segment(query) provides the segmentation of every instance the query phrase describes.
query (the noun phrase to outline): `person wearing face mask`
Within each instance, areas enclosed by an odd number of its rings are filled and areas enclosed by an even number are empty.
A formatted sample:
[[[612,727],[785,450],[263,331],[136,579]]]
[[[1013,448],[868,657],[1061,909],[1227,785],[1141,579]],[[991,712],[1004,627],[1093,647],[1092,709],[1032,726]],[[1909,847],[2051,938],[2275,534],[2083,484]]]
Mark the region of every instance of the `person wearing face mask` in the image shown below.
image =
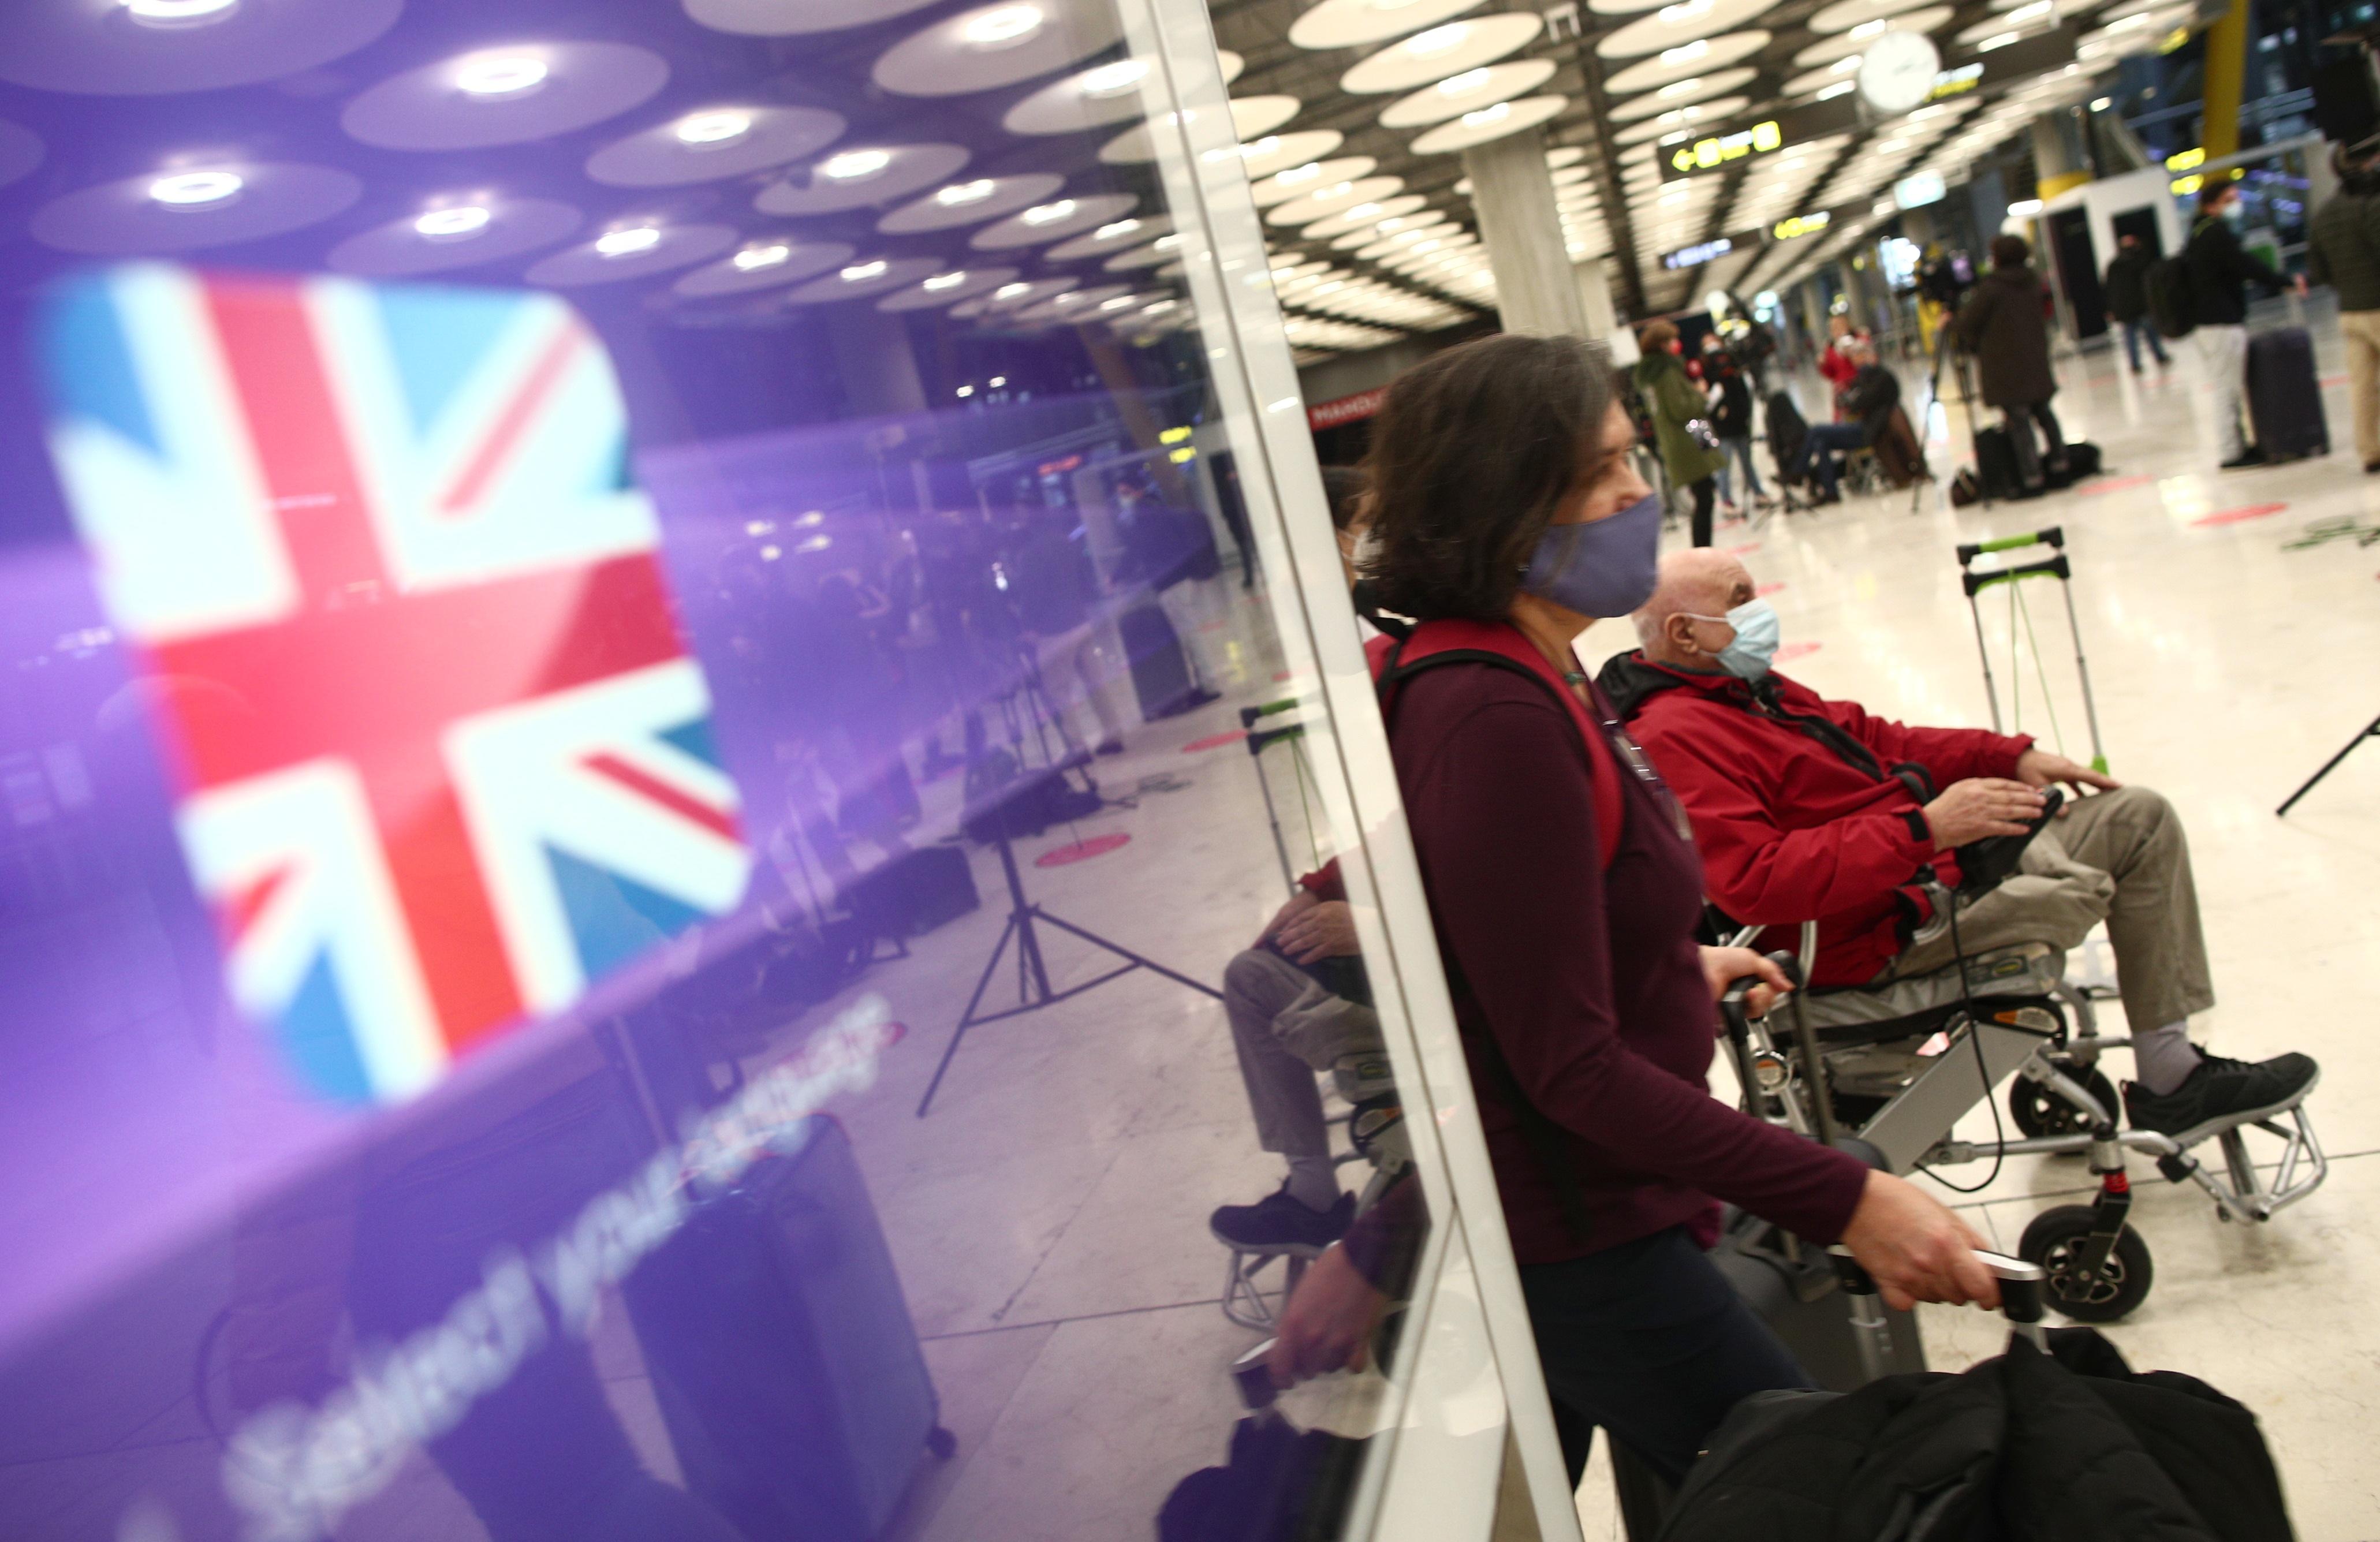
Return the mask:
[[[1895,1302],[1996,1300],[1967,1226],[1913,1186],[1712,1099],[1704,1081],[1715,1048],[1715,998],[1731,977],[1784,978],[1755,953],[1696,947],[1703,874],[1678,812],[1581,668],[1572,645],[1595,618],[1627,614],[1653,590],[1662,515],[1629,456],[1634,435],[1601,351],[1577,339],[1500,334],[1446,349],[1390,386],[1366,467],[1373,516],[1361,574],[1387,635],[1371,645],[1390,747],[1538,1351],[1574,1464],[1597,1424],[1671,1480],[1682,1475],[1730,1407],[1753,1390],[1805,1385],[1803,1370],[1707,1259],[1722,1199],[1787,1227],[1813,1244],[1847,1243]],[[1291,1348],[1275,1361],[1303,1374],[1330,1366]]]
[[[1713,540],[1717,477],[1727,463],[1709,422],[1710,408],[1704,390],[1688,377],[1682,357],[1682,343],[1675,324],[1658,319],[1639,329],[1640,360],[1634,368],[1634,382],[1654,422],[1656,444],[1670,486],[1688,490],[1693,499],[1691,532],[1694,546],[1708,547]]]
[[[2252,281],[2275,293],[2292,286],[2301,297],[2308,291],[2304,277],[2287,278],[2242,248],[2236,230],[2243,213],[2235,185],[2228,180],[2208,181],[2199,194],[2198,212],[2184,253],[2196,324],[2190,335],[2215,388],[2215,420],[2222,469],[2239,469],[2265,464],[2265,449],[2248,443],[2242,426],[2247,354],[2246,285]]]
[[[2313,1079],[2315,1062],[2296,1053],[2251,1063],[2203,1053],[2189,1039],[2189,1018],[2215,1002],[2187,843],[2179,817],[2164,797],[2040,748],[2029,738],[1973,730],[1905,726],[1818,694],[1771,669],[1781,635],[1778,618],[1740,560],[1697,552],[1666,561],[1658,590],[1633,616],[1643,648],[1608,661],[1598,678],[1684,806],[1702,853],[1710,900],[1741,924],[1820,926],[1812,985],[1847,988],[1931,973],[1967,954],[2034,941],[2070,950],[2104,921],[2115,958],[2139,1077],[2122,1089],[2132,1127],[2174,1133],[2221,1116],[2285,1101]],[[1960,903],[1955,937],[1945,907],[1960,885],[1957,848],[1985,836],[2023,834],[2052,782],[2084,791],[2026,846],[2018,871],[1996,888]]]

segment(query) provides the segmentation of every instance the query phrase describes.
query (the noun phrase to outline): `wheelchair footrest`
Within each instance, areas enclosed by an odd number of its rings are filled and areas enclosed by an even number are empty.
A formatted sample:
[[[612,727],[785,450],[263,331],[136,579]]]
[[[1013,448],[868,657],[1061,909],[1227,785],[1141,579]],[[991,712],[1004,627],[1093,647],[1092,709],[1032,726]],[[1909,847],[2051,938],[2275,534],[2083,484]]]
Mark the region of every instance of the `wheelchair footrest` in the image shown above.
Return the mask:
[[[1278,1247],[1248,1248],[1226,1244],[1229,1253],[1225,1283],[1220,1305],[1225,1317],[1235,1324],[1257,1331],[1269,1331],[1277,1328],[1279,1305],[1285,1302],[1297,1286],[1308,1263],[1324,1250],[1301,1245],[1285,1245]],[[1284,1265],[1277,1299],[1260,1277],[1276,1259]]]

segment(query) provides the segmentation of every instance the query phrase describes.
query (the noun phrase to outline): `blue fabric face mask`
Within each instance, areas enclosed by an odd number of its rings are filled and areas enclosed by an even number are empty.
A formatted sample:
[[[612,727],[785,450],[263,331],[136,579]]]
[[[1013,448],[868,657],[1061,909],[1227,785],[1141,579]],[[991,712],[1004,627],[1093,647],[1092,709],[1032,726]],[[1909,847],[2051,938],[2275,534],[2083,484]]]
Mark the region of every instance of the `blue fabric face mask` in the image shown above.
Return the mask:
[[[1627,615],[1649,599],[1657,586],[1661,511],[1658,497],[1650,494],[1620,513],[1591,523],[1549,526],[1544,533],[1521,582],[1522,590],[1588,617],[1602,618]]]
[[[1756,680],[1767,674],[1780,640],[1781,624],[1772,606],[1766,600],[1755,600],[1730,609],[1723,617],[1690,615],[1692,619],[1727,625],[1734,629],[1734,638],[1714,657],[1722,669],[1744,680]]]

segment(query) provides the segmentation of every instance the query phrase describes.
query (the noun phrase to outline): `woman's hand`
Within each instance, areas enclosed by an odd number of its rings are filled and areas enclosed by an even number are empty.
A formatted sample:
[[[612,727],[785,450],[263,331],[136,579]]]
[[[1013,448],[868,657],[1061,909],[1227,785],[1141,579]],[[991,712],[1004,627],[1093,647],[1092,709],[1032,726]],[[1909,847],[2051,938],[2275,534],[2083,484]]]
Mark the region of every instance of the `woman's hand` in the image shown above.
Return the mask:
[[[1989,1245],[1961,1220],[1911,1183],[1881,1172],[1870,1172],[1862,1198],[1841,1240],[1877,1284],[1888,1305],[1906,1311],[1921,1301],[1997,1307],[2000,1302],[1997,1280],[1973,1253]]]
[[[1747,995],[1747,1015],[1763,1016],[1780,996],[1792,990],[1791,981],[1776,963],[1749,948],[1703,946],[1700,950],[1702,966],[1715,1003],[1736,979],[1755,976],[1765,983],[1755,987]]]
[[[1323,901],[1309,906],[1277,927],[1274,939],[1283,953],[1293,962],[1305,965],[1326,958],[1354,956],[1360,954],[1351,905],[1345,901]]]
[[[1361,1370],[1366,1363],[1370,1336],[1389,1305],[1389,1298],[1366,1281],[1350,1261],[1343,1247],[1332,1245],[1316,1258],[1282,1308],[1268,1365],[1276,1386],[1287,1388],[1312,1377],[1342,1369]]]
[[[1315,907],[1320,902],[1313,892],[1300,886],[1268,923],[1258,936],[1257,945],[1272,941],[1290,921]]]

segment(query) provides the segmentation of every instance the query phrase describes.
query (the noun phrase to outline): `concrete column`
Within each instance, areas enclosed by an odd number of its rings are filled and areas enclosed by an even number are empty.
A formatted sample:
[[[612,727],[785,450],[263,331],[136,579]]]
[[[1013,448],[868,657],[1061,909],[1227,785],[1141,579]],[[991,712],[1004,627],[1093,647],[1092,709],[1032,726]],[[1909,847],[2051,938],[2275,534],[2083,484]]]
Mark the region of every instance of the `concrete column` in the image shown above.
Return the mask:
[[[1608,338],[1618,330],[1619,324],[1603,258],[1575,264],[1575,274],[1584,312],[1585,335],[1596,338]]]
[[[1473,198],[1497,288],[1501,322],[1506,331],[1541,335],[1588,335],[1585,301],[1565,246],[1542,132],[1534,128],[1511,134],[1462,153],[1474,187]]]

